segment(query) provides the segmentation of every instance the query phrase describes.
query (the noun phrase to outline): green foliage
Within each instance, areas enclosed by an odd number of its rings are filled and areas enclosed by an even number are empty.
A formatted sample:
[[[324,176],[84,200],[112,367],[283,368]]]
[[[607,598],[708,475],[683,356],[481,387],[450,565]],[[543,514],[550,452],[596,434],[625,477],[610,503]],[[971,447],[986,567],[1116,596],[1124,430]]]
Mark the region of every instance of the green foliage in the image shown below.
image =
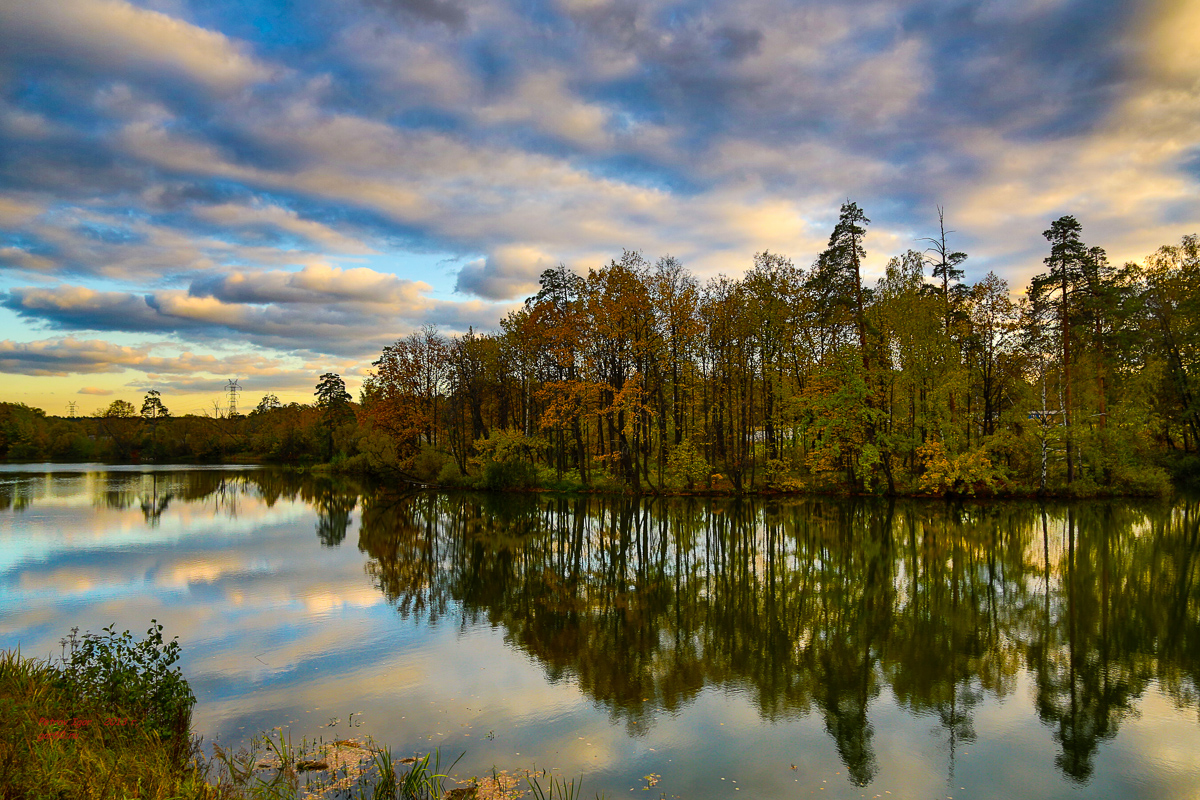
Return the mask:
[[[556,492],[578,492],[587,488],[576,470],[565,470],[560,477],[555,469],[546,467],[539,467],[537,478],[537,486],[546,490]]]
[[[520,460],[513,460],[501,462],[487,460],[483,463],[482,482],[482,488],[490,490],[513,489],[526,489],[538,487],[538,468],[531,462]]]
[[[549,786],[547,791],[543,789],[537,776],[533,774],[527,774],[526,781],[535,800],[579,800],[582,795],[582,779],[577,783],[575,779],[569,780],[557,778],[553,775],[549,776]]]
[[[85,797],[108,800],[138,797],[147,800],[207,800],[214,797],[199,760],[198,743],[190,738],[190,703],[172,704],[165,693],[158,696],[164,711],[182,713],[164,729],[154,725],[154,708],[123,691],[98,690],[132,674],[128,666],[109,662],[102,656],[121,652],[133,660],[148,654],[135,646],[131,652],[102,645],[94,649],[95,663],[73,662],[81,675],[72,674],[72,661],[55,663],[22,658],[19,651],[0,652],[0,756],[0,797],[33,800]],[[177,697],[191,697],[184,682],[174,690]],[[79,653],[85,643],[77,641]]]
[[[369,422],[359,443],[362,453],[367,457],[367,465],[370,471],[381,474],[392,472],[400,468],[400,464],[395,440],[384,432],[373,428]]]
[[[711,466],[689,438],[685,440],[671,449],[667,459],[667,476],[675,487],[685,487],[690,490],[698,483],[706,480],[711,473]]]
[[[449,459],[443,464],[436,477],[436,483],[445,486],[457,486],[461,484],[464,476],[457,464],[453,459]]]
[[[476,440],[474,447],[479,455],[478,461],[482,468],[482,487],[490,490],[535,488],[538,484],[538,471],[533,459],[547,447],[545,440],[535,436],[526,436],[517,429],[493,429],[487,438]]]
[[[267,414],[281,407],[278,397],[273,393],[267,393],[260,401],[250,415],[261,414]]]
[[[385,748],[375,751],[374,758],[376,780],[371,797],[375,800],[443,800],[451,795],[445,783],[455,764],[462,758],[462,754],[446,768],[442,768],[439,750],[417,759],[403,776],[398,775],[390,750]]]
[[[132,418],[136,416],[136,412],[134,406],[126,400],[118,399],[113,401],[104,411],[102,416],[109,418],[121,419],[122,418]]]
[[[153,619],[146,638],[137,641],[128,630],[118,635],[113,626],[104,627],[102,635],[89,633],[79,636],[77,627],[62,642],[64,650],[61,677],[64,686],[81,699],[141,716],[149,728],[166,737],[187,731],[187,723],[196,700],[180,669],[171,667],[179,658],[181,648],[177,637],[165,643],[162,634],[163,626]]]
[[[169,410],[162,402],[160,393],[156,390],[150,390],[145,397],[143,403],[140,413],[143,419],[150,420],[155,420],[165,417],[170,416]]]
[[[419,481],[427,483],[440,483],[439,478],[448,465],[453,465],[455,475],[458,471],[451,455],[440,449],[428,444],[424,444],[413,460],[410,472],[413,477]]]
[[[34,460],[42,457],[47,446],[48,430],[44,412],[40,409],[30,407],[24,404],[0,403],[0,456],[16,460]]]
[[[320,409],[327,410],[345,407],[352,399],[350,394],[346,391],[345,384],[341,377],[334,373],[326,373],[321,376],[316,388],[315,394],[317,398],[316,404]]]
[[[1172,453],[1163,458],[1164,468],[1174,481],[1184,487],[1191,489],[1200,489],[1200,454]]]

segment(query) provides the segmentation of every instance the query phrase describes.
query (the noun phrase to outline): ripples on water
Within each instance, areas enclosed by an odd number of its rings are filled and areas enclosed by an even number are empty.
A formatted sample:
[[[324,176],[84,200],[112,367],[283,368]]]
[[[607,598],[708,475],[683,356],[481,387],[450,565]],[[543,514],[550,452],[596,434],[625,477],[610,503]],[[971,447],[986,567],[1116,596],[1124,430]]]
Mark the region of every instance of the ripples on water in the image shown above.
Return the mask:
[[[652,772],[666,797],[805,796],[1114,797],[1191,797],[1200,776],[1200,557],[1200,511],[1195,503],[1088,502],[1074,505],[898,503],[813,499],[757,500],[407,494],[267,470],[75,467],[0,467],[0,646],[51,656],[70,627],[144,629],[155,616],[184,643],[184,669],[198,696],[197,729],[232,744],[259,730],[287,724],[294,737],[370,735],[400,751],[464,752],[462,774],[537,765],[584,777],[586,793],[641,791]]]

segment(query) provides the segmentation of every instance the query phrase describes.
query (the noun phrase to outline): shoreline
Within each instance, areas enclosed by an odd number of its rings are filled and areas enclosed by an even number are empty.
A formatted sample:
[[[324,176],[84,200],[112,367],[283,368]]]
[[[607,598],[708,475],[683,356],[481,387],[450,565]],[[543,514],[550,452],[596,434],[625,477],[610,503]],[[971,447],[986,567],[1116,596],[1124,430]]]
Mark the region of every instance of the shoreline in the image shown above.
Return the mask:
[[[357,478],[384,484],[397,480],[416,490],[497,494],[540,494],[650,498],[754,498],[759,499],[804,498],[907,500],[941,500],[949,502],[1014,500],[1035,501],[1055,501],[1114,499],[1163,499],[1186,492],[1190,488],[1175,479],[1165,491],[1114,490],[1092,484],[1077,490],[1058,488],[1044,491],[1023,489],[979,490],[968,492],[914,492],[876,493],[814,488],[792,489],[758,488],[739,491],[733,486],[704,489],[672,489],[634,491],[629,488],[582,486],[559,488],[551,486],[526,486],[492,487],[453,483],[447,484],[423,481],[398,473],[339,469],[337,464],[321,463],[299,465],[255,459],[238,459],[222,461],[197,461],[179,460],[168,462],[134,461],[87,462],[67,461],[22,461],[0,460],[0,466],[11,472],[19,472],[11,467],[88,467],[100,471],[108,467],[118,467],[122,472],[141,467],[153,472],[177,467],[186,470],[199,468],[207,470],[261,468],[302,475]],[[44,469],[30,472],[52,472]]]

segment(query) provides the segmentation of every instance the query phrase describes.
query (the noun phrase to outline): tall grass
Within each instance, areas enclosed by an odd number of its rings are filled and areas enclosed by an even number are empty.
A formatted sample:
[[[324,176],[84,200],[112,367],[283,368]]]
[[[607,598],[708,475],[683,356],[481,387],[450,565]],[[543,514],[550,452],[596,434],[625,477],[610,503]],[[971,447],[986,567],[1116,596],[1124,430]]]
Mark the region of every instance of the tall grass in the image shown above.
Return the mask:
[[[104,698],[81,690],[56,662],[24,658],[18,650],[0,652],[0,776],[0,797],[4,800],[60,800],[64,798],[103,800],[135,797],[150,800],[175,800],[179,798],[212,798],[187,732],[190,724],[190,705],[182,718],[172,718],[173,730],[162,731],[142,703],[111,704]],[[184,730],[182,741],[175,731]]]
[[[376,782],[371,800],[443,800],[449,793],[445,784],[450,772],[462,757],[461,753],[443,772],[439,749],[416,760],[402,777],[398,777],[390,750],[385,748],[375,752]]]

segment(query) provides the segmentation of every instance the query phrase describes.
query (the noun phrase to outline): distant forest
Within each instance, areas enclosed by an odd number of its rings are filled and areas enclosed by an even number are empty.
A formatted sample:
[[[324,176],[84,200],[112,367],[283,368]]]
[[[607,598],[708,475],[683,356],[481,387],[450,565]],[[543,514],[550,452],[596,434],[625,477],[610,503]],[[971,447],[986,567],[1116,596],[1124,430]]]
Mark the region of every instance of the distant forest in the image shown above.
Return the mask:
[[[1195,481],[1200,469],[1200,243],[1193,234],[1138,263],[1110,264],[1103,248],[1085,245],[1079,221],[1066,215],[1048,227],[1045,267],[1015,300],[1006,282],[991,272],[972,286],[963,282],[966,254],[953,249],[944,223],[925,249],[893,257],[875,286],[863,284],[862,269],[869,220],[855,203],[847,202],[822,254],[806,269],[777,254],[762,251],[740,281],[723,276],[701,283],[670,255],[652,264],[636,251],[582,277],[563,266],[542,273],[539,292],[501,321],[499,332],[446,337],[430,325],[384,349],[355,403],[336,374],[321,375],[313,405],[282,405],[268,394],[248,416],[172,417],[157,392],[148,393],[141,409],[119,400],[94,419],[47,418],[39,409],[0,404],[0,456],[13,460],[246,460],[311,463],[445,486],[651,492],[825,492],[887,494],[1154,494],[1169,491],[1171,477]]]

